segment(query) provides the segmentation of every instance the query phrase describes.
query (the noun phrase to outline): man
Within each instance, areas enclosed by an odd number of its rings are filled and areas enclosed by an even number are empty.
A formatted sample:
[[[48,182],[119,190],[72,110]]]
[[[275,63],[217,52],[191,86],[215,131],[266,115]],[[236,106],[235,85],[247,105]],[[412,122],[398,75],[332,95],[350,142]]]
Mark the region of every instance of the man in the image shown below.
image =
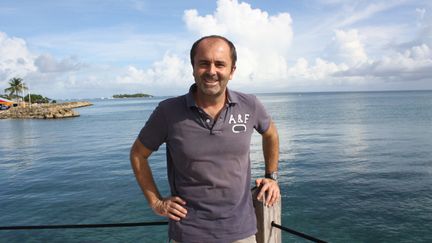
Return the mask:
[[[191,243],[210,243],[255,242],[256,221],[250,188],[251,172],[249,153],[251,136],[254,129],[262,134],[263,148],[265,162],[266,178],[256,179],[256,185],[262,188],[257,197],[271,207],[280,197],[280,191],[276,179],[278,163],[279,149],[277,130],[261,104],[256,97],[227,89],[228,81],[232,79],[236,68],[236,51],[234,45],[222,36],[207,36],[200,39],[193,44],[190,54],[195,82],[191,87],[188,94],[162,101],[154,111],[140,133],[131,150],[131,162],[137,181],[149,204],[156,214],[169,218],[169,236],[174,242]],[[171,196],[164,198],[160,195],[153,179],[147,158],[164,143],[166,143],[167,155],[167,167]]]

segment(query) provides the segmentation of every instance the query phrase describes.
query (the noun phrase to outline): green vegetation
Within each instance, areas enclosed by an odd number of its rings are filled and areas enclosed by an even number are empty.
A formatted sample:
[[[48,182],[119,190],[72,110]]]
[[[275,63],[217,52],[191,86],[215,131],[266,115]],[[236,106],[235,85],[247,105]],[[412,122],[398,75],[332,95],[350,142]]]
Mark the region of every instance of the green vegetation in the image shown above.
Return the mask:
[[[30,100],[28,95],[24,97],[24,101],[29,102],[31,101],[31,103],[49,103],[51,99],[48,98],[38,94],[30,94]]]
[[[141,93],[138,93],[134,94],[119,94],[113,95],[113,98],[142,98],[153,97],[152,95]]]
[[[1,97],[12,100],[24,100],[25,102],[38,103],[56,103],[56,101],[43,96],[38,94],[34,94],[26,95],[24,97],[24,91],[28,90],[28,88],[25,83],[24,83],[22,78],[16,77],[9,79],[9,87],[4,90],[4,92],[9,93],[9,94],[0,95],[0,97]]]
[[[8,95],[9,96],[5,98],[14,99],[21,98],[23,97],[18,94],[22,93],[21,94],[26,90],[28,89],[24,82],[23,83],[23,79],[18,77],[14,77],[9,80],[9,85],[11,86],[7,88],[3,91],[10,94]]]

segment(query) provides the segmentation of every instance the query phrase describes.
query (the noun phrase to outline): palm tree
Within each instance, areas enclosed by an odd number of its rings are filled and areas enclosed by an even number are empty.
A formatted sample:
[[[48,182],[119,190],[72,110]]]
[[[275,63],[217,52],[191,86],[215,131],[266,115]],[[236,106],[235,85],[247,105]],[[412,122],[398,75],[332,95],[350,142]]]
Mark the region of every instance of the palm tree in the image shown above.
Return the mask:
[[[13,95],[14,94],[15,94],[14,98],[18,98],[18,97],[22,98],[22,96],[19,96],[19,93],[21,93],[28,89],[24,82],[23,83],[23,79],[18,77],[14,77],[9,80],[9,83],[10,87],[5,89],[4,91],[9,93],[9,95],[12,99]]]

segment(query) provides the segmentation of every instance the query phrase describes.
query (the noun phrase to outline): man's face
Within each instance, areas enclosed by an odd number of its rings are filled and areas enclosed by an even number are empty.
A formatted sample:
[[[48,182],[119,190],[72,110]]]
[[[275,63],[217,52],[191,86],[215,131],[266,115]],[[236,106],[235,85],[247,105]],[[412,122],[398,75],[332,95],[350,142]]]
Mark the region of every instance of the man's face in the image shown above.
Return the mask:
[[[201,41],[197,49],[194,59],[193,70],[193,74],[198,90],[199,95],[215,97],[224,94],[228,81],[231,80],[235,69],[232,64],[229,45],[223,40],[215,38],[209,38]]]

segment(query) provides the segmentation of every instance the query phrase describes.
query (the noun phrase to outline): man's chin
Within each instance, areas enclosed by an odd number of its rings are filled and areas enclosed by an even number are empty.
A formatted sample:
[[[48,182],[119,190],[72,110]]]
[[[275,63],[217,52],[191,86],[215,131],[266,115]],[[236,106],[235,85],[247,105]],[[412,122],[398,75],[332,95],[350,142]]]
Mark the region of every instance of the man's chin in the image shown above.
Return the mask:
[[[202,90],[205,95],[210,96],[216,97],[222,94],[223,93],[221,89],[218,87],[216,88],[203,88]]]

